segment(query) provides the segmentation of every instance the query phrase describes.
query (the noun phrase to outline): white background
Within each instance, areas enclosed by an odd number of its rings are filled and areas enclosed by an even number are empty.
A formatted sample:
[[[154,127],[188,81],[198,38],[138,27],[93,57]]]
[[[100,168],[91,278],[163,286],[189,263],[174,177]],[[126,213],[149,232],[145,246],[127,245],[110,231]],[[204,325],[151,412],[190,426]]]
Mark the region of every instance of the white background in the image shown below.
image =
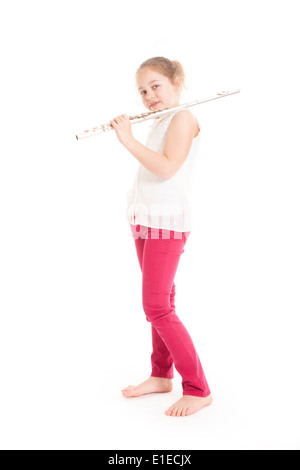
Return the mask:
[[[27,1],[2,2],[0,9],[1,71],[0,262],[1,289],[0,374],[0,446],[6,449],[295,449],[300,447],[299,303],[299,199],[299,29],[297,1],[172,0],[156,1]],[[187,85],[182,102],[211,96],[220,91],[241,88],[241,93],[193,108],[203,128],[195,195],[194,229],[188,241],[176,275],[177,312],[194,340],[214,397],[214,405],[186,418],[165,417],[164,411],[181,396],[181,377],[176,373],[173,393],[125,400],[120,391],[124,386],[141,382],[150,375],[151,332],[142,308],[141,275],[133,241],[125,215],[125,193],[131,186],[139,164],[119,142],[114,132],[76,142],[75,134],[124,113],[129,115],[144,111],[135,89],[135,72],[142,61],[157,55],[179,60],[185,68]],[[134,136],[144,143],[150,121],[133,127]]]

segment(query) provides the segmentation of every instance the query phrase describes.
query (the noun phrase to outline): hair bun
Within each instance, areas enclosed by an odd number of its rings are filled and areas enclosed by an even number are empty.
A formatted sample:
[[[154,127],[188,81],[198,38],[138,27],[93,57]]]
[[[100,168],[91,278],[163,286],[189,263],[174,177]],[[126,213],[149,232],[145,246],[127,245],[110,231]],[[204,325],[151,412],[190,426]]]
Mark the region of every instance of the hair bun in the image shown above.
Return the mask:
[[[182,86],[185,87],[185,75],[183,67],[179,61],[175,60],[172,61],[164,57],[158,56],[159,57],[154,57],[147,60],[142,63],[136,73],[136,77],[140,70],[146,67],[152,68],[152,69],[156,70],[168,78],[174,84],[176,77],[180,77],[182,82]]]

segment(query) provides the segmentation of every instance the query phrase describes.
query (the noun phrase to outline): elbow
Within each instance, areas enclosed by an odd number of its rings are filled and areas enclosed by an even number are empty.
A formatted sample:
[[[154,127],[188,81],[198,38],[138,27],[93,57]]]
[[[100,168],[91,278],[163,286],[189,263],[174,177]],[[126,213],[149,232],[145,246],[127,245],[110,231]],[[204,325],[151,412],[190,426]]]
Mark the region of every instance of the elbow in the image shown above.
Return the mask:
[[[161,179],[165,181],[169,179],[169,175],[165,173],[162,173],[159,175]]]
[[[161,174],[161,178],[165,181],[166,181],[172,177],[174,175],[170,174],[172,173],[166,172],[162,175]]]
[[[166,181],[167,180],[171,178],[174,174],[174,171],[172,170],[170,162],[168,158],[164,155],[166,159],[166,160],[161,177],[162,177],[162,179]]]
[[[177,170],[171,169],[170,168],[165,172],[164,179],[165,180],[167,180],[171,178],[176,174]]]
[[[167,174],[163,176],[163,180],[166,181],[170,179],[173,175],[168,173],[169,174]]]

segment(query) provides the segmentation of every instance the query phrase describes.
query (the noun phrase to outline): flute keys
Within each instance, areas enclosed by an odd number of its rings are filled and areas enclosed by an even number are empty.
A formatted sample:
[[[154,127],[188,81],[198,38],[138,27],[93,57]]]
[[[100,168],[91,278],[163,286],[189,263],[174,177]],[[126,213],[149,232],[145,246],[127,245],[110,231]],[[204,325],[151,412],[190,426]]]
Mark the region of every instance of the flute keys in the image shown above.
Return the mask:
[[[213,96],[205,99],[199,100],[192,102],[173,107],[167,107],[161,110],[157,109],[146,113],[138,114],[140,115],[129,116],[129,120],[134,120],[133,125],[137,122],[142,122],[145,120],[154,118],[157,122],[161,123],[160,119],[165,119],[168,115],[181,109],[200,104],[220,98],[224,96],[233,95],[231,94],[239,93],[241,89],[237,89],[232,91],[224,91],[220,92]],[[100,127],[96,127],[91,130],[85,130],[82,134],[76,135],[76,138],[79,139],[90,136],[113,130],[112,124],[105,124]]]
[[[113,127],[109,124],[105,124],[101,126],[103,132],[106,132],[111,130],[112,128]]]

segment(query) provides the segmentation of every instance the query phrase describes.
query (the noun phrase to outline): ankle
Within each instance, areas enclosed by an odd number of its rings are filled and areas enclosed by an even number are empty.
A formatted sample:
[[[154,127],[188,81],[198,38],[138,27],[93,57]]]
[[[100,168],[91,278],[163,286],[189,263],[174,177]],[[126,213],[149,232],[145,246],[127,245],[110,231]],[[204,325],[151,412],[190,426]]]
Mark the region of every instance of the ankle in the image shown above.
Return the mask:
[[[150,378],[157,379],[161,381],[169,381],[171,382],[173,378],[159,376],[155,375],[151,375]]]

